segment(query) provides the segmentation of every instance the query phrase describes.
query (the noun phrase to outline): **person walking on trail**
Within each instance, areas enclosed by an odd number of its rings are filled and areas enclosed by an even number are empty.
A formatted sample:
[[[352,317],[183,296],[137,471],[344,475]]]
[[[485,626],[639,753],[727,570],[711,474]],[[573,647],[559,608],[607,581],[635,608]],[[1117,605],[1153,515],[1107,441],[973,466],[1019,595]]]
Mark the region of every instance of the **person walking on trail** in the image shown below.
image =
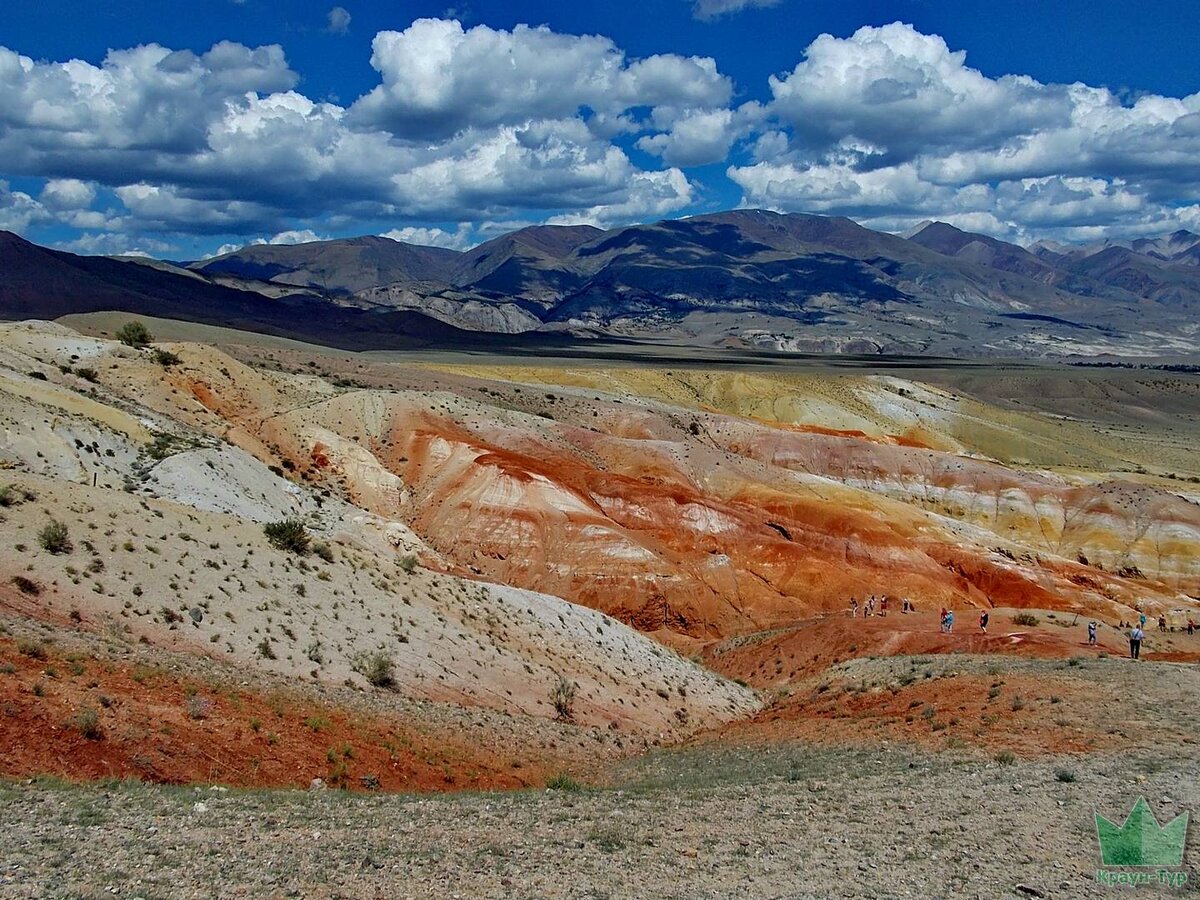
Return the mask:
[[[1193,618],[1189,617],[1187,624],[1187,633],[1189,636],[1193,636],[1195,632],[1196,628],[1196,624]]]
[[[1088,637],[1088,646],[1097,646],[1097,640],[1098,624],[1094,620],[1089,622],[1087,627]]]
[[[1158,621],[1158,627],[1159,631],[1165,633],[1167,630],[1167,623],[1165,615],[1160,614]]]
[[[1135,626],[1131,631],[1129,636],[1130,648],[1130,657],[1134,660],[1140,660],[1140,650],[1144,635],[1143,629],[1139,626]]]
[[[1139,616],[1139,627],[1144,630],[1147,622],[1147,616],[1143,611]]]
[[[858,614],[858,602],[856,598],[852,597],[850,600],[850,610],[852,618],[856,618]]]
[[[945,623],[946,621],[945,630],[948,634],[952,632],[954,621],[954,614],[952,610],[948,610],[947,609]]]
[[[887,595],[884,595],[880,601],[880,617],[886,617],[887,615],[889,599]]]
[[[980,629],[983,634],[987,634],[989,619],[989,612],[985,610],[980,613],[979,620]]]

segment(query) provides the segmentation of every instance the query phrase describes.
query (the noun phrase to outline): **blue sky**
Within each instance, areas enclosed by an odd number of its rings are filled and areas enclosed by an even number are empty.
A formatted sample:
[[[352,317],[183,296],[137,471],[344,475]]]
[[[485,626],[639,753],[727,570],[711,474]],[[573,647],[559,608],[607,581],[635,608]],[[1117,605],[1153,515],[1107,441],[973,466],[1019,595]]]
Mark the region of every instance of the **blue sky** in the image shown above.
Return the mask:
[[[1101,3],[767,0],[646,0],[638,4],[535,2],[389,3],[198,0],[188,3],[78,0],[14,5],[0,29],[0,227],[79,252],[142,252],[187,259],[255,240],[287,241],[365,233],[463,247],[522,223],[588,221],[605,227],[742,205],[850,216],[873,227],[901,230],[925,219],[940,219],[1016,241],[1126,237],[1200,226],[1200,68],[1194,63],[1195,6],[1188,2]]]

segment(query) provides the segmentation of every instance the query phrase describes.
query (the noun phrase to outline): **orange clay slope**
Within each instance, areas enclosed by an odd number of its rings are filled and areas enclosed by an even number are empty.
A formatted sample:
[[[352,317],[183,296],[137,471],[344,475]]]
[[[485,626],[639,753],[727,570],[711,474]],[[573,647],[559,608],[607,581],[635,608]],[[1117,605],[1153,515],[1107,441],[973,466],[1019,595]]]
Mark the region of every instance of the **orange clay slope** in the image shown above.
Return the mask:
[[[173,345],[184,361],[166,372],[140,359],[121,357],[101,373],[106,387],[137,395],[139,402],[239,445],[289,476],[412,529],[425,544],[422,560],[432,566],[544,592],[596,608],[675,643],[709,640],[785,625],[820,611],[841,610],[851,596],[886,593],[928,605],[1036,607],[1079,611],[1117,621],[1138,607],[1183,617],[1199,585],[1200,505],[1153,485],[1025,471],[955,449],[936,450],[851,434],[806,430],[680,404],[607,394],[590,387],[537,386],[394,366],[371,387],[338,387],[316,376],[257,370],[207,346]],[[857,405],[944,404],[943,418],[959,415],[960,399],[911,382],[860,376],[846,381]],[[959,422],[953,438],[902,442],[961,447]],[[289,360],[301,372],[319,371],[326,362]],[[936,416],[918,430],[930,435]]]

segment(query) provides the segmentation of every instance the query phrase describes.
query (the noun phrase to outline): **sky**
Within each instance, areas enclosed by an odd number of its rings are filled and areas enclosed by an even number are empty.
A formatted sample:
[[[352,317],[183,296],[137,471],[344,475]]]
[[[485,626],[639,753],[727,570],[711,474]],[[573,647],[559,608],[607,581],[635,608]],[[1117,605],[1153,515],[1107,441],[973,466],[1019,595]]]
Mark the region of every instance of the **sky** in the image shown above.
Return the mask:
[[[1022,0],[641,0],[637,3],[473,0],[359,2],[355,0],[104,0],[8,4],[0,24],[0,228],[78,253],[143,253],[177,260],[196,259],[254,242],[288,243],[365,234],[462,249],[524,225],[589,223],[605,228],[739,207],[848,216],[872,228],[900,232],[928,219],[1014,241],[1086,242],[1200,229],[1200,76],[1193,0],[1123,2]]]

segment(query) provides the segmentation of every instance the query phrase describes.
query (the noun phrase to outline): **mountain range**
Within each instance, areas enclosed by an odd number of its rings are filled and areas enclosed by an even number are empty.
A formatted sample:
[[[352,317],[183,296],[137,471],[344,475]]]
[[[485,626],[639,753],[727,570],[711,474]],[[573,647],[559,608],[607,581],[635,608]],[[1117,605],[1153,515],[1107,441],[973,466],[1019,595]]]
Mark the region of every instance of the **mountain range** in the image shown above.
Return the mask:
[[[133,258],[81,257],[31,244],[12,234],[0,234],[0,317],[53,318],[67,313],[114,309],[238,327],[358,348],[472,344],[530,346],[600,337],[700,346],[779,351],[1011,357],[1076,356],[1193,356],[1200,352],[1200,235],[1185,231],[1130,242],[1077,246],[1037,244],[1027,248],[932,221],[906,236],[874,231],[845,218],[739,210],[602,231],[589,226],[534,226],[506,234],[466,251],[412,245],[374,236],[290,245],[253,245],[210,259],[180,264]]]

